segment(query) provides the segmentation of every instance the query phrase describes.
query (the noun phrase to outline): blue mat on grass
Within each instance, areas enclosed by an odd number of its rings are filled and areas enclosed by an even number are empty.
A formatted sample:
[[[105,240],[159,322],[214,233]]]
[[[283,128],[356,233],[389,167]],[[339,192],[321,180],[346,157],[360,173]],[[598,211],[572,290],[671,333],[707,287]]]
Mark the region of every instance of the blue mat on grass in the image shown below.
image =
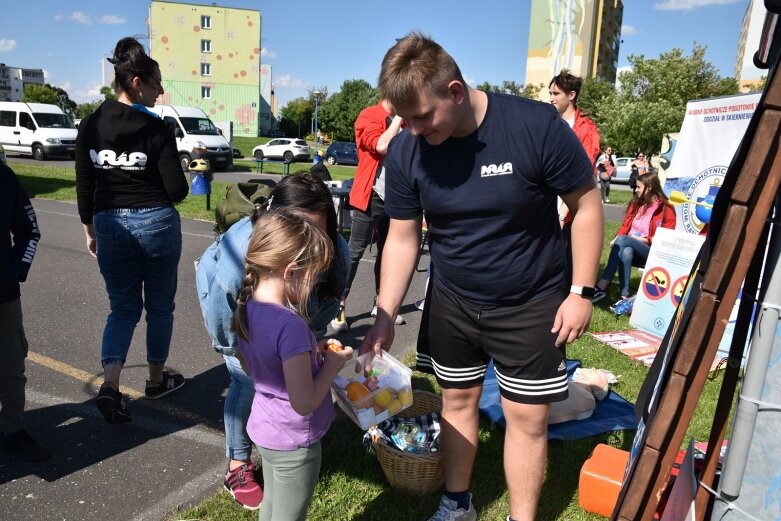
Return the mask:
[[[550,425],[548,432],[548,439],[578,439],[618,430],[635,429],[637,425],[632,404],[616,393],[611,390],[607,398],[601,401],[597,401],[596,407],[591,417],[583,420],[576,420]],[[491,420],[504,428],[505,421],[501,407],[499,388],[491,361],[486,375],[479,406],[480,411]],[[567,360],[567,370],[570,377],[581,364],[580,360]]]

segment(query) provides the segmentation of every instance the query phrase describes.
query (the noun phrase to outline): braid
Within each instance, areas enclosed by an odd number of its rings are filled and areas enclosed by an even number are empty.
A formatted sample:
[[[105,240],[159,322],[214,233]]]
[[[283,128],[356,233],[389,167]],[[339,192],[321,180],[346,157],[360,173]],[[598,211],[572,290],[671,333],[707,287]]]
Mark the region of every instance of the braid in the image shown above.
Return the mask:
[[[242,287],[237,300],[237,307],[232,322],[232,328],[237,334],[241,338],[247,342],[249,339],[249,332],[247,318],[246,303],[251,297],[253,291],[257,284],[257,273],[248,269],[245,274]]]

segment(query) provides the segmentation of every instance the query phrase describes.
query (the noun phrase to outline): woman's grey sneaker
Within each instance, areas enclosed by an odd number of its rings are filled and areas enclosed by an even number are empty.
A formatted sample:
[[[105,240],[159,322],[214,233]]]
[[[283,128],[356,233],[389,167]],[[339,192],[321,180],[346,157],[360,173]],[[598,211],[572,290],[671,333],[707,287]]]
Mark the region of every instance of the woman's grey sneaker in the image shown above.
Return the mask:
[[[472,503],[472,496],[470,492],[469,499],[469,509],[465,510],[461,508],[458,508],[458,503],[444,495],[442,496],[439,507],[435,514],[428,521],[476,521],[477,517],[476,512]]]
[[[106,421],[112,424],[122,424],[130,422],[132,419],[128,410],[126,397],[109,383],[104,383],[100,389],[96,401],[96,405]]]
[[[592,303],[596,303],[603,299],[607,296],[607,294],[606,290],[601,289],[597,287],[595,290],[594,296],[592,298]]]
[[[398,314],[395,319],[394,324],[397,325],[401,325],[406,323],[402,315]],[[376,304],[375,304],[372,309],[370,314],[372,317],[376,317],[378,312],[378,308]]]
[[[185,383],[185,379],[182,375],[174,373],[170,373],[167,371],[163,371],[163,380],[159,383],[147,380],[145,390],[145,397],[148,399],[156,399],[166,395],[182,387]]]

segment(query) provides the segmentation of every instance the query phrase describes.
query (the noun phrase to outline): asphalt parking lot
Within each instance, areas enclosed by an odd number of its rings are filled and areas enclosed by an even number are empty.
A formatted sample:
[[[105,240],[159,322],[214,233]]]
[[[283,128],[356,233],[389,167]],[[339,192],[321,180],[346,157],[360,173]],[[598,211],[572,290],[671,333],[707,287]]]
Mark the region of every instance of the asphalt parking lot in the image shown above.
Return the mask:
[[[24,322],[29,343],[26,427],[55,453],[50,460],[37,464],[29,464],[0,451],[0,519],[29,520],[161,519],[178,507],[195,503],[220,489],[226,465],[222,427],[222,407],[228,380],[222,359],[213,352],[203,326],[195,292],[193,262],[212,240],[212,223],[183,220],[183,255],[180,263],[175,326],[169,365],[189,378],[183,389],[158,401],[141,399],[146,375],[144,319],[138,324],[122,379],[123,390],[131,399],[132,423],[122,426],[106,425],[93,403],[101,380],[100,341],[108,304],[96,261],[87,254],[75,204],[43,200],[33,200],[43,236],[28,280],[22,287]],[[369,315],[373,294],[373,259],[368,251],[355,282],[348,307],[353,328],[338,338],[356,347],[371,324]],[[417,272],[402,310],[408,323],[398,327],[392,353],[400,356],[414,345],[420,316],[412,303],[423,295],[425,272]],[[423,256],[421,268],[429,261]]]

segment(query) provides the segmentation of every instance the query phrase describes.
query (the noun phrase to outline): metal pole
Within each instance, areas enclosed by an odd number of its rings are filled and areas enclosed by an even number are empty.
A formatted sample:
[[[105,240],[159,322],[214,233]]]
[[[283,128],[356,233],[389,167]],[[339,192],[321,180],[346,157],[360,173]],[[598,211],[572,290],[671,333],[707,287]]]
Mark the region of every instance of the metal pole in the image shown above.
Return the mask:
[[[315,108],[314,123],[315,151],[314,155],[317,156],[318,144],[318,137],[317,133],[318,129],[318,99],[319,97],[316,93],[315,98]]]
[[[722,497],[734,499],[739,496],[746,468],[747,461],[758,414],[759,405],[752,401],[761,399],[779,319],[781,307],[781,229],[774,223],[765,262],[765,269],[758,302],[759,312],[755,320],[750,347],[750,352],[741,386],[741,395],[738,399],[730,442],[725,461],[719,487]],[[778,218],[781,199],[781,195],[777,194],[774,216]],[[715,504],[714,509],[720,508]]]

